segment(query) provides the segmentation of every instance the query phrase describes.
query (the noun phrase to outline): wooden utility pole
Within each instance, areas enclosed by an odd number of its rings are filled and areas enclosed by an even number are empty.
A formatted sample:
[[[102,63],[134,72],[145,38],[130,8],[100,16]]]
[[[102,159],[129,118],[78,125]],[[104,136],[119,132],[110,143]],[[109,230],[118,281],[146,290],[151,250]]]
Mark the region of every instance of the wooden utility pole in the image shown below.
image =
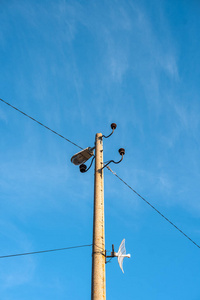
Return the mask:
[[[108,166],[111,162],[117,164],[121,162],[126,151],[122,148],[119,149],[119,154],[121,155],[121,159],[118,162],[111,160],[104,165],[103,160],[103,138],[109,138],[113,133],[117,126],[114,122],[111,125],[112,132],[107,136],[97,133],[95,139],[95,147],[90,147],[86,148],[72,156],[71,161],[74,165],[79,165],[80,171],[82,174],[88,171],[92,165],[94,159],[95,157],[95,164],[94,185],[94,202],[93,225],[93,237],[92,260],[92,281],[91,296],[91,300],[106,300],[106,278],[105,271],[106,257],[118,257],[118,261],[121,268],[123,272],[123,267],[122,265],[124,257],[130,257],[130,255],[126,254],[125,243],[125,238],[122,242],[117,253],[114,252],[114,247],[111,256],[106,256],[105,245],[104,213],[104,185],[103,170],[105,167],[109,168]],[[92,162],[88,168],[84,163],[93,156]],[[95,148],[95,156],[93,152],[94,148]]]
[[[104,219],[104,193],[103,170],[103,141],[101,132],[96,134],[95,144],[96,148],[95,153],[95,169],[94,192],[94,206],[93,229],[93,241],[92,264],[92,283],[91,300],[105,300],[106,298],[105,261],[105,242]]]

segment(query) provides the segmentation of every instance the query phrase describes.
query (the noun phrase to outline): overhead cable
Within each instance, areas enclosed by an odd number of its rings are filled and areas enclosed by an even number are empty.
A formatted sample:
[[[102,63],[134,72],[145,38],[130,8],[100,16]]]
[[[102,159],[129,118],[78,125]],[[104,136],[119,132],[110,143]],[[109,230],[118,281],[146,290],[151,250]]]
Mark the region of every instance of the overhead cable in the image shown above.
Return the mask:
[[[34,121],[45,128],[62,138],[64,139],[75,146],[81,149],[84,149],[78,145],[65,137],[62,135],[51,129],[47,126],[40,122],[34,118],[30,116],[24,112],[12,105],[4,100],[0,98],[1,101],[11,107],[27,117]]]
[[[52,252],[67,250],[76,249],[76,248],[91,247],[92,245],[93,244],[90,244],[86,245],[81,245],[69,247],[61,248],[47,250],[37,251],[24,253],[14,254],[0,256],[0,259],[13,257],[22,256],[28,255],[39,254],[43,253]]]
[[[145,202],[152,208],[162,217],[176,229],[182,234],[196,246],[199,248],[200,248],[200,245],[199,245],[194,241],[178,227],[171,221],[166,217],[157,209],[149,202],[136,191],[128,184],[113,171],[112,170],[108,165],[107,168],[107,169],[121,181],[130,189]]]

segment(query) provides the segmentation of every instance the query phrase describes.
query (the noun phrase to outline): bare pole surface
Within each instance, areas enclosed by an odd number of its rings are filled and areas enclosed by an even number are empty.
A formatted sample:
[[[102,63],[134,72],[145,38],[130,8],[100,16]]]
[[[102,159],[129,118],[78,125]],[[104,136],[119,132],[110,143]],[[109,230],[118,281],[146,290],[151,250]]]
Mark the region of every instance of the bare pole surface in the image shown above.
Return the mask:
[[[93,242],[92,265],[92,283],[91,300],[106,300],[105,267],[105,241],[104,218],[104,190],[103,167],[103,141],[101,133],[97,133],[95,141],[96,148],[95,153],[95,165],[94,200],[94,205],[93,228]]]

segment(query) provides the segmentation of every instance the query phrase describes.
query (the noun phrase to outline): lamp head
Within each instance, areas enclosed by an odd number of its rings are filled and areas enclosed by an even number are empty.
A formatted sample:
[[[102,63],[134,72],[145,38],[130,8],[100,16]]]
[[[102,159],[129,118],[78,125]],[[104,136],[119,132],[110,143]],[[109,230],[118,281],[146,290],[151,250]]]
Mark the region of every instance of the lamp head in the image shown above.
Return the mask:
[[[94,155],[93,149],[90,147],[87,148],[79,152],[72,156],[71,161],[74,165],[80,165],[84,163]]]

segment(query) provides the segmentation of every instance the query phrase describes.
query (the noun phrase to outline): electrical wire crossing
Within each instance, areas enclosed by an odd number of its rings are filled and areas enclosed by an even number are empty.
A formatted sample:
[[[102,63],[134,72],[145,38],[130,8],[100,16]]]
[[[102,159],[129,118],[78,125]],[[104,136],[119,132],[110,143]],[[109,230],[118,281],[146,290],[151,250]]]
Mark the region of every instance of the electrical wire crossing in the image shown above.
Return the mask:
[[[0,102],[1,101],[5,104],[9,106],[22,114],[32,120],[36,122],[37,123],[50,131],[55,134],[72,144],[77,147],[83,150],[83,148],[78,145],[65,137],[62,135],[53,130],[47,126],[40,122],[34,118],[30,116],[24,112],[12,105],[4,100],[0,98]]]
[[[128,184],[121,178],[108,166],[106,166],[109,171],[114,175],[121,181],[130,189],[138,196],[147,204],[152,208],[162,217],[176,229],[183,235],[191,242],[196,246],[199,248],[200,248],[200,245],[199,245],[194,241],[178,227],[171,221],[166,217],[157,209],[149,202],[136,191]]]
[[[87,245],[81,245],[69,247],[61,248],[46,250],[30,252],[25,253],[13,254],[8,255],[0,256],[0,259],[9,258],[13,257],[22,256],[38,254],[46,253],[51,252],[61,251],[74,249],[86,247],[91,247],[92,245],[93,244],[89,244]]]
[[[200,248],[200,245],[199,245],[194,241],[178,227],[171,221],[166,217],[157,209],[149,202],[136,191],[128,184],[113,171],[112,170],[110,167],[104,164],[104,168],[105,167],[114,175],[121,181],[139,197],[147,204],[152,208],[162,217],[176,229],[197,247]],[[37,123],[55,134],[69,142],[75,146],[83,150],[83,148],[78,145],[65,137],[62,135],[51,129],[47,126],[35,119],[19,109],[2,99],[0,97],[0,101],[14,109],[24,115]],[[48,250],[34,252],[17,254],[2,256],[0,256],[0,258],[4,258],[9,257],[26,255],[42,253],[56,251],[65,250],[82,247],[91,246],[93,246],[91,244],[89,245],[78,246],[72,247],[64,248]],[[110,136],[109,134],[108,138]]]

